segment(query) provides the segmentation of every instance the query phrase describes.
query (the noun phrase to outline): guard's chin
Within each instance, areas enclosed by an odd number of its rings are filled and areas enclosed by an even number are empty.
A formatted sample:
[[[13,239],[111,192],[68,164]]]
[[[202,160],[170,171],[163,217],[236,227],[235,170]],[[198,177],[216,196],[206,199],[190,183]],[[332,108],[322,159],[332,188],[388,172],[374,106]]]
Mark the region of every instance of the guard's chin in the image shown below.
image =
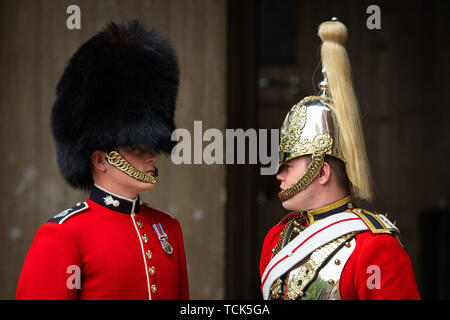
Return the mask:
[[[140,187],[141,191],[148,191],[154,189],[156,186],[156,184],[150,183],[139,181],[138,180],[139,184],[139,189]]]
[[[288,210],[294,211],[295,209],[291,200],[292,198],[284,201],[282,201],[282,204],[283,208],[287,209]]]

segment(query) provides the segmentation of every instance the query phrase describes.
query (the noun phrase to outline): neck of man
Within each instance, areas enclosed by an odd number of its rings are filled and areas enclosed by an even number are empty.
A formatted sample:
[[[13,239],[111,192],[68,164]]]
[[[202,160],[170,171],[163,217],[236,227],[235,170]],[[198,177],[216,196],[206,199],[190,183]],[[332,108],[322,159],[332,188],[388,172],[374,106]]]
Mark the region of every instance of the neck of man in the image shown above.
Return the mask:
[[[344,198],[350,194],[341,188],[336,186],[328,185],[326,186],[321,186],[315,190],[311,190],[311,199],[305,207],[301,208],[302,209],[298,211],[307,211],[317,209],[328,205],[338,201]]]

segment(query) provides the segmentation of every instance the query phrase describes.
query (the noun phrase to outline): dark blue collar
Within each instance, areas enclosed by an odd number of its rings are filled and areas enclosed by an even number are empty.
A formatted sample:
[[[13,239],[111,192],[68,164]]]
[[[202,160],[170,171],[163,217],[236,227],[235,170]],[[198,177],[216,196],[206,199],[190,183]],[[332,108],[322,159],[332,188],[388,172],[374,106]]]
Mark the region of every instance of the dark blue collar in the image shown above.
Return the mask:
[[[117,212],[128,214],[135,213],[139,213],[140,209],[140,201],[139,196],[135,199],[129,199],[112,193],[94,184],[93,188],[90,195],[90,200],[104,207]]]
[[[302,212],[302,215],[308,219],[308,224],[312,224],[317,221],[330,216],[334,214],[343,212],[353,208],[351,201],[351,197],[350,195],[346,197],[328,205],[315,209],[307,211]]]

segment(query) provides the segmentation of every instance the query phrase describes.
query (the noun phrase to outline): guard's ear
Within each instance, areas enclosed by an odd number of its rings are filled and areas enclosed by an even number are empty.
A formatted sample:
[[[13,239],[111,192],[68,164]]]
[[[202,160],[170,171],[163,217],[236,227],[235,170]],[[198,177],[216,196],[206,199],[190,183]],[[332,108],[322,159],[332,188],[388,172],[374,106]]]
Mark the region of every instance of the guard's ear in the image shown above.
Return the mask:
[[[330,180],[331,176],[331,168],[329,164],[325,161],[322,166],[317,177],[318,182],[323,185],[327,184]]]
[[[104,152],[97,150],[91,154],[91,164],[93,169],[96,170],[103,172],[106,171],[106,162],[105,158],[106,156]]]

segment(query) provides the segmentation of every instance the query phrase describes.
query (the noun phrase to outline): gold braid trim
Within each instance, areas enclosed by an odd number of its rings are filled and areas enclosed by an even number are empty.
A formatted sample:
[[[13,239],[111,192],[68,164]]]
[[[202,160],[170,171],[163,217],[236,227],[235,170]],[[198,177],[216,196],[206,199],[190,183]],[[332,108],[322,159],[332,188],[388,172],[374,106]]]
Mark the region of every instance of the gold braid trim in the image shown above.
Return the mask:
[[[280,234],[280,237],[275,248],[273,250],[272,257],[276,255],[283,247],[283,245],[285,241],[286,234],[290,226],[293,222],[293,219],[287,223]]]
[[[135,179],[142,182],[156,184],[157,180],[157,177],[144,173],[140,171],[134,167],[127,161],[123,157],[118,151],[114,150],[106,153],[106,160],[112,165],[126,174]]]
[[[330,258],[336,254],[337,250],[341,248],[344,243],[349,241],[356,233],[352,232],[331,241],[315,250],[309,257],[308,260],[299,267],[291,270],[288,276],[288,286],[285,300],[295,300],[304,297],[309,285],[316,279],[316,275],[318,271]]]
[[[280,237],[275,248],[273,249],[272,258],[284,247],[285,240],[286,242],[287,233],[293,223],[294,227],[289,236],[287,243],[288,243],[306,228],[300,224],[298,216],[289,221],[285,226],[280,234]],[[283,291],[283,286],[284,282],[281,277],[276,279],[276,281],[271,285],[270,290],[271,294],[269,299],[281,299],[281,295]]]

